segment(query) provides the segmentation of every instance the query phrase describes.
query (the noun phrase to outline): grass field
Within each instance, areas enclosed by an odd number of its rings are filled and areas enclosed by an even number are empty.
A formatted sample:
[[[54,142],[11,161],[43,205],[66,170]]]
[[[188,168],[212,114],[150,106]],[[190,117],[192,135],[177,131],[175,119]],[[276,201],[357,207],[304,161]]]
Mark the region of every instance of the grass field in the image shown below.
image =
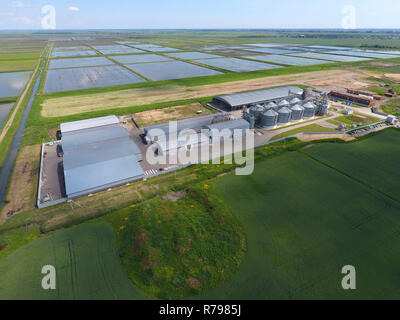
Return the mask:
[[[4,72],[23,71],[27,71],[32,70],[34,69],[37,62],[37,60],[0,60],[0,72]]]
[[[84,225],[59,232],[33,242],[10,255],[0,262],[0,271],[2,275],[0,279],[0,299],[129,299],[144,299],[148,297],[135,288],[129,279],[127,274],[123,268],[114,248],[114,238],[111,228],[101,223]],[[57,290],[42,290],[41,283],[42,276],[41,271],[43,265],[55,265],[57,280]]]
[[[400,132],[387,131],[383,134],[361,142],[340,145],[326,144],[306,149],[308,153],[329,158],[332,168],[311,159],[302,152],[287,154],[257,164],[254,175],[238,177],[231,174],[215,181],[213,187],[229,205],[244,227],[247,237],[248,249],[246,258],[237,274],[224,285],[198,297],[211,299],[400,299],[397,283],[400,264],[400,204],[353,177],[353,173],[361,179],[372,179],[380,183],[375,187],[383,190],[385,186],[399,190],[399,175],[391,176],[398,166],[394,163],[400,154]],[[341,288],[341,267],[349,264],[355,266],[357,273],[357,290],[347,292]],[[364,175],[357,174],[359,164],[357,152],[362,152]],[[345,164],[350,171],[348,175],[340,173],[335,167]],[[380,167],[382,156],[391,150],[391,157]]]
[[[327,121],[338,126],[342,123],[346,124],[347,127],[350,127],[355,124],[357,125],[361,123],[362,126],[378,122],[381,119],[370,116],[363,115],[358,113],[356,113],[349,115],[344,115]]]
[[[400,99],[394,99],[387,102],[381,106],[382,111],[386,113],[391,114],[398,116],[400,116]]]
[[[302,126],[302,127],[287,131],[272,137],[271,140],[274,140],[293,135],[298,133],[307,132],[326,132],[335,131],[335,130],[331,128],[323,127],[317,124],[310,124],[312,125],[308,125]]]
[[[118,233],[117,242],[121,258],[132,280],[137,286],[150,294],[163,299],[177,299],[191,296],[218,286],[235,273],[239,267],[244,257],[246,244],[245,237],[240,227],[230,214],[226,206],[220,199],[205,192],[209,185],[205,184],[177,192],[172,192],[161,198],[150,200],[125,211],[125,216],[115,227]]]

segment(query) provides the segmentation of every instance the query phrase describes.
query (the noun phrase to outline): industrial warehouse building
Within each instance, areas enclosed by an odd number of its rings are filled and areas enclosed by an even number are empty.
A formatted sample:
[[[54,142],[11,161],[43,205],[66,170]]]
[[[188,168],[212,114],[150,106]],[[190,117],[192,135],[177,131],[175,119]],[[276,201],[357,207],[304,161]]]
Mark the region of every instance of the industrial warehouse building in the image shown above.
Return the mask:
[[[79,121],[61,124],[61,141],[63,156],[63,167],[65,183],[66,196],[70,199],[86,195],[141,179],[145,176],[142,168],[139,163],[142,159],[141,152],[138,147],[131,139],[127,131],[121,127],[118,118],[114,116],[110,116]]]
[[[285,99],[289,99],[292,95],[299,96],[303,95],[303,89],[295,86],[282,86],[284,87],[279,87],[240,93],[224,95],[214,97],[211,103],[214,106],[221,109],[229,111],[239,110],[252,105],[261,104],[266,104],[270,102],[277,103]]]
[[[224,133],[223,138],[231,139],[244,134],[245,130],[250,128],[249,122],[244,119],[237,119],[229,114],[214,114],[212,115],[202,116],[178,121],[174,124],[167,123],[155,125],[144,128],[144,141],[149,144],[156,143],[156,152],[160,155],[179,152],[182,149],[189,149],[212,143],[215,137],[222,138],[218,133]]]

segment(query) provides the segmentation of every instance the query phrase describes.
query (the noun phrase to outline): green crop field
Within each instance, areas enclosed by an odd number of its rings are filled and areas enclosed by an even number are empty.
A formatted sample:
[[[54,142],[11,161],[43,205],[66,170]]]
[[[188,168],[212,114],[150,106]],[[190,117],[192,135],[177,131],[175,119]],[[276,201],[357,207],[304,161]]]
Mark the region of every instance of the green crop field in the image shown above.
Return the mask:
[[[0,262],[0,299],[144,299],[148,297],[135,288],[129,279],[114,249],[114,238],[111,228],[101,223],[87,224],[56,233],[31,243],[8,256]],[[57,290],[42,290],[41,283],[43,276],[40,271],[44,265],[54,265],[56,269]]]
[[[398,282],[398,271],[400,267],[400,203],[384,195],[378,189],[394,188],[392,195],[399,195],[399,174],[394,174],[398,167],[396,160],[400,154],[400,132],[389,131],[361,142],[346,144],[327,144],[305,149],[309,153],[324,159],[329,159],[330,167],[313,160],[302,152],[286,154],[257,164],[254,175],[238,177],[232,174],[217,180],[213,186],[231,208],[244,227],[247,236],[248,252],[240,270],[224,285],[201,296],[207,299],[355,299],[362,298],[375,299],[399,299]],[[357,290],[347,292],[341,288],[341,268],[345,265],[354,265],[357,271]],[[334,167],[345,167],[349,175],[340,173]],[[367,185],[374,182],[378,190]],[[353,175],[363,180],[354,179]]]
[[[359,142],[341,145],[339,149],[336,145],[326,144],[307,149],[306,153],[317,160],[330,166],[341,172],[386,195],[400,202],[400,172],[399,168],[400,148],[400,132],[397,130],[387,130],[374,137]]]

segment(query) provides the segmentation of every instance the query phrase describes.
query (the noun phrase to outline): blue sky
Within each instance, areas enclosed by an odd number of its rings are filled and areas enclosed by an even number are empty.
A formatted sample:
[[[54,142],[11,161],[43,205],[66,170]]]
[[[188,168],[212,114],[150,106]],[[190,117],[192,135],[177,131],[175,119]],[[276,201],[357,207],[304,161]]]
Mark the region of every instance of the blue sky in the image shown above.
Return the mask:
[[[49,4],[56,8],[56,29],[127,29],[134,28],[138,29],[157,28],[223,28],[341,28],[343,16],[342,8],[347,5],[352,5],[355,9],[355,20],[357,28],[400,28],[400,1],[396,0],[228,0],[82,0],[24,0],[20,1],[0,0],[0,29],[41,29],[42,7]]]

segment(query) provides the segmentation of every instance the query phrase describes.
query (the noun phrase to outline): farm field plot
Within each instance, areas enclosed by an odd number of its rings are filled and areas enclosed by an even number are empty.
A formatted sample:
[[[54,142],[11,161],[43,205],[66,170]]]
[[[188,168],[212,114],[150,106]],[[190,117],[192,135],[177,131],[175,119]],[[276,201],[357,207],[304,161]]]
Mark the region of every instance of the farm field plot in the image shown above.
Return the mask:
[[[90,47],[86,46],[74,46],[70,47],[57,47],[52,50],[58,52],[67,51],[75,51],[90,50]]]
[[[143,127],[165,122],[184,119],[188,118],[192,118],[198,116],[197,112],[202,111],[201,115],[206,115],[211,114],[211,111],[202,106],[200,103],[192,103],[187,105],[177,106],[140,112],[133,114],[134,119],[139,126]]]
[[[281,54],[292,53],[295,51],[283,49],[267,48],[255,48],[253,49],[245,49],[248,51],[264,53],[277,54]]]
[[[154,81],[173,79],[187,78],[205,76],[221,74],[221,72],[194,65],[180,61],[173,61],[169,62],[154,62],[138,64],[127,64],[126,66],[138,73],[144,75],[145,77]]]
[[[167,52],[178,51],[182,51],[182,50],[174,48],[166,47],[149,47],[151,48],[146,48],[145,50],[153,52]]]
[[[0,104],[0,132],[2,127],[2,126],[8,115],[14,105],[14,103],[9,103],[5,104]]]
[[[20,95],[31,75],[31,72],[15,72],[11,73],[0,73],[0,98],[9,97],[14,97]]]
[[[275,63],[294,66],[299,66],[316,65],[320,64],[333,63],[332,61],[328,61],[315,59],[310,59],[306,58],[296,57],[280,55],[256,55],[254,56],[246,56],[245,58],[249,59],[253,59],[262,61]]]
[[[53,51],[52,54],[52,58],[66,57],[81,56],[88,56],[97,55],[95,51],[91,50],[82,50],[78,51],[56,51],[58,52]]]
[[[118,54],[128,54],[141,53],[145,53],[145,51],[139,49],[133,48],[122,48],[118,49],[104,49],[98,50],[103,54],[107,55]]]
[[[37,60],[0,60],[0,72],[9,72],[33,70],[34,69],[37,62]]]
[[[136,48],[147,50],[149,48],[158,48],[162,47],[160,45],[150,44],[134,44],[136,45],[132,45]]]
[[[63,69],[49,70],[47,76],[44,91],[46,93],[84,89],[117,85],[144,82],[146,80],[118,65],[111,65],[113,66],[91,67],[81,68]]]
[[[240,59],[234,58],[218,58],[216,59],[206,59],[201,61],[201,63],[207,65],[227,70],[237,72],[247,72],[261,70],[273,69],[277,68],[281,68],[280,66],[263,63],[259,62]]]
[[[386,130],[377,136],[357,143],[340,146],[341,152],[337,154],[337,148],[330,144],[317,146],[306,150],[305,152],[314,158],[327,164],[342,172],[351,176],[399,201],[400,201],[400,173],[399,169],[400,145],[400,130]]]
[[[207,52],[211,52],[214,54],[219,54],[237,57],[253,55],[257,55],[261,54],[259,52],[255,52],[247,51],[242,48],[240,49],[226,49],[210,50]]]
[[[79,58],[63,59],[51,60],[49,67],[49,69],[70,68],[79,67],[100,66],[106,65],[110,65],[114,64],[113,62],[106,58],[102,57],[91,57],[89,58]]]
[[[231,208],[233,213],[241,222],[247,235],[247,255],[238,272],[222,286],[195,298],[208,299],[400,299],[397,282],[400,265],[400,236],[398,231],[400,227],[399,204],[344,175],[309,158],[298,152],[294,152],[256,164],[255,171],[251,176],[236,176],[232,174],[217,179],[213,187]],[[341,287],[341,268],[347,264],[355,265],[357,272],[357,290],[344,291]],[[347,152],[341,149],[342,145],[334,144],[336,160]],[[370,166],[379,166],[380,158],[377,162],[369,161]],[[358,142],[342,146],[353,148]],[[353,162],[353,168],[357,167],[358,163]],[[385,151],[390,153],[391,147]],[[313,151],[313,147],[305,150]]]
[[[211,58],[220,58],[221,56],[199,52],[179,52],[177,53],[168,53],[167,55],[172,57],[181,59],[186,60],[206,59]]]
[[[124,269],[114,248],[114,237],[110,228],[101,223],[94,223],[80,226],[56,233],[40,239],[19,249],[4,259],[0,261],[0,271],[3,275],[0,279],[0,299],[143,299],[148,298],[133,285]],[[41,272],[43,266],[49,264],[55,266],[57,273],[57,290],[43,290],[41,286],[41,280],[43,276]]]
[[[253,43],[249,44],[245,44],[245,46],[258,47],[273,48],[278,47],[293,46],[297,46],[297,44],[283,43]]]
[[[336,54],[352,56],[360,57],[375,58],[380,59],[395,58],[396,56],[389,54],[376,53],[360,51],[331,51],[326,53],[335,54]]]
[[[100,45],[98,46],[91,46],[95,49],[100,51],[101,50],[106,49],[104,50],[115,49],[125,49],[130,48],[124,45]]]
[[[168,61],[172,61],[174,60],[160,55],[152,54],[141,54],[139,55],[135,55],[115,56],[110,56],[110,58],[115,60],[123,64],[137,63],[154,62]]]
[[[310,46],[303,46],[304,48],[314,50],[350,50],[354,48],[349,47],[331,46],[326,46],[312,45]]]
[[[371,60],[370,58],[366,58],[349,56],[338,55],[313,52],[307,52],[303,53],[293,53],[288,55],[293,56],[308,58],[312,58],[324,60],[329,60],[337,62],[347,62],[362,61]]]
[[[40,51],[31,51],[27,52],[23,52],[5,53],[1,53],[0,51],[0,60],[31,60],[39,58],[40,54]]]

